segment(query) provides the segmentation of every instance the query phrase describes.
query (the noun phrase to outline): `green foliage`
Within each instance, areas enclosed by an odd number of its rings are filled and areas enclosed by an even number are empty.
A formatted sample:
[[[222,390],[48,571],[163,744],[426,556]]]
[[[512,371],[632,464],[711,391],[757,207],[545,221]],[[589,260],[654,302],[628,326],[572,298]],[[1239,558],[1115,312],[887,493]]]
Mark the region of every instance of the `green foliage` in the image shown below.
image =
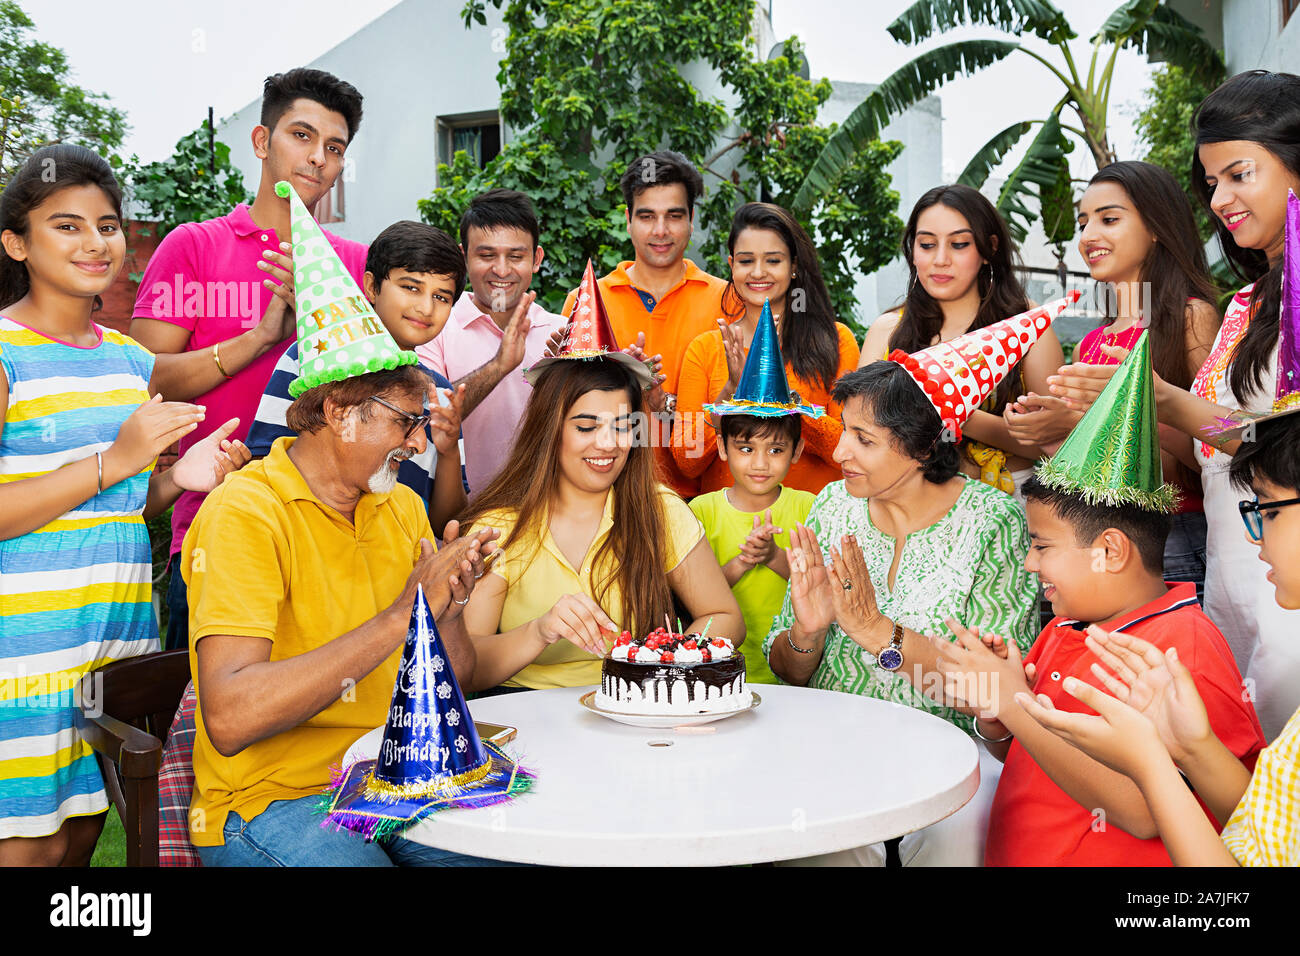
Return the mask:
[[[1015,52],[1031,58],[1048,70],[1062,90],[1062,97],[1048,118],[1018,123],[997,134],[975,154],[960,177],[963,183],[977,187],[1027,133],[1031,124],[1044,124],[1002,192],[998,205],[1018,237],[1022,237],[1037,216],[1044,216],[1050,241],[1059,244],[1067,239],[1064,212],[1072,201],[1064,132],[1085,142],[1099,168],[1117,160],[1107,137],[1108,114],[1114,68],[1120,49],[1155,53],[1213,86],[1222,78],[1222,59],[1195,26],[1160,0],[1126,0],[1113,10],[1091,41],[1091,60],[1077,65],[1068,42],[1077,36],[1061,11],[1048,0],[917,0],[886,28],[895,40],[911,45],[951,31],[956,35],[972,26],[992,27],[1017,37],[1030,32],[1056,48],[1051,59],[1017,43],[998,40],[958,40],[927,50],[891,75],[853,112],[810,167],[793,205],[800,211],[893,117],[958,74],[968,76]],[[1061,110],[1068,108],[1078,117],[1078,127],[1061,122]]]
[[[538,286],[545,305],[554,311],[577,281],[589,256],[599,271],[607,271],[630,253],[618,178],[634,157],[665,147],[682,152],[706,173],[707,193],[697,209],[696,236],[706,271],[727,276],[725,240],[736,205],[761,198],[786,205],[834,129],[816,124],[816,112],[831,94],[830,83],[805,81],[795,70],[799,42],[787,41],[785,57],[759,62],[750,47],[753,0],[471,0],[462,11],[466,26],[485,23],[486,2],[500,8],[509,33],[499,75],[502,120],[521,132],[481,171],[463,153],[438,168],[440,187],[418,205],[423,219],[454,233],[467,200],[484,189],[502,185],[528,193],[537,207],[547,254]],[[827,281],[840,316],[851,321],[853,270],[873,271],[895,256],[903,227],[896,214],[898,198],[883,167],[902,151],[898,143],[879,143],[849,164],[800,219],[818,240]],[[682,72],[687,64],[717,76],[737,102],[731,113],[721,101],[703,97]]]
[[[0,0],[0,185],[4,185],[31,152],[47,144],[62,142],[78,143],[107,156],[120,146],[129,127],[124,113],[110,105],[105,95],[90,92],[71,82],[69,65],[64,51],[32,38],[34,23],[15,1]]]
[[[1195,140],[1191,126],[1192,117],[1197,107],[1214,88],[1215,84],[1198,78],[1195,74],[1171,64],[1164,64],[1153,73],[1151,86],[1145,91],[1145,101],[1135,120],[1135,128],[1140,141],[1147,148],[1143,160],[1163,167],[1173,174],[1189,197],[1202,239],[1207,241],[1214,233],[1213,225],[1192,182],[1191,170]]]
[[[217,140],[209,151],[209,130],[206,120],[200,127],[179,140],[172,155],[166,159],[142,165],[129,164],[125,170],[130,197],[141,206],[137,218],[155,222],[157,234],[160,238],[180,223],[201,221],[226,214],[238,203],[251,202],[252,196],[244,185],[242,173],[230,161],[230,147]]]

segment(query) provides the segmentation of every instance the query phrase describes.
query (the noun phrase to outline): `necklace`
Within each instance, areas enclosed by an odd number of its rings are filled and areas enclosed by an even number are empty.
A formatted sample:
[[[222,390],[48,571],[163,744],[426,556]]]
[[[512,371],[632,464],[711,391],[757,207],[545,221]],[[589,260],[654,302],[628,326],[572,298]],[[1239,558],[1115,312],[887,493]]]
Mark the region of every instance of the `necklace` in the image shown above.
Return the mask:
[[[1131,351],[1133,345],[1140,336],[1143,329],[1140,318],[1135,324],[1122,332],[1118,333],[1104,332],[1094,340],[1088,352],[1084,356],[1082,361],[1086,364],[1098,364],[1102,365],[1117,364],[1110,357],[1101,351],[1102,345],[1114,345]]]

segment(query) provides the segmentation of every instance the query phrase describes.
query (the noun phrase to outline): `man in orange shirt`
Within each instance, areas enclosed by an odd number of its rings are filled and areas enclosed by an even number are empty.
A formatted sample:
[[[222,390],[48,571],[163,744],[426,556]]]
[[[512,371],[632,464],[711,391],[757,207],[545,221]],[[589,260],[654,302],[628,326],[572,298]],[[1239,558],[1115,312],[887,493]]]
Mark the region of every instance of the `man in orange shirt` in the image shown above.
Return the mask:
[[[651,408],[660,422],[651,435],[662,480],[688,500],[699,492],[698,480],[684,476],[673,460],[668,422],[675,410],[678,375],[686,347],[696,335],[714,328],[721,313],[721,297],[727,281],[707,274],[684,256],[693,231],[695,202],[703,192],[703,177],[685,157],[674,151],[658,151],[634,160],[621,178],[629,235],[635,251],[635,261],[623,261],[610,273],[597,281],[616,339],[623,347],[637,343],[638,334],[644,334],[644,353],[662,356],[663,387],[650,393]],[[562,311],[565,316],[571,313],[575,296],[571,291]]]

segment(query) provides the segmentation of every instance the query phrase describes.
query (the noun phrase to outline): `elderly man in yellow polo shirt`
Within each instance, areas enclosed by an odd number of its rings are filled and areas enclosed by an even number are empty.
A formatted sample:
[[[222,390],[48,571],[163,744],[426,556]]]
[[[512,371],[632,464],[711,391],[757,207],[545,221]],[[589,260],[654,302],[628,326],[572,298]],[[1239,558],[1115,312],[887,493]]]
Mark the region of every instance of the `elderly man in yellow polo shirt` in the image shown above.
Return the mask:
[[[484,862],[421,846],[400,837],[382,844],[320,826],[312,808],[349,745],[384,721],[418,584],[422,584],[460,683],[471,682],[476,657],[459,613],[483,568],[483,547],[497,535],[491,530],[460,538],[452,521],[437,552],[423,501],[395,479],[401,459],[424,451],[431,407],[436,427],[446,426],[426,375],[411,364],[308,387],[288,408],[288,423],[299,437],[278,439],[266,457],[244,469],[209,495],[184,539],[181,566],[190,590],[190,664],[198,694],[198,729],[194,752],[195,792],[191,805],[191,837],[205,865],[449,865]]]

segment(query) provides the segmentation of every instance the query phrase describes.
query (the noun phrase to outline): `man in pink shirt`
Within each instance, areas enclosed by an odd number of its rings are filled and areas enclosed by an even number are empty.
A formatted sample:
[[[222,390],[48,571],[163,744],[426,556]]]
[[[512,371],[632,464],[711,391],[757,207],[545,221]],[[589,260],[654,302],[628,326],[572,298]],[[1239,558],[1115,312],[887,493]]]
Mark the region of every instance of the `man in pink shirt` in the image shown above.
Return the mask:
[[[178,443],[181,454],[229,417],[241,420],[231,438],[245,439],[275,362],[295,336],[289,203],[274,194],[275,182],[288,180],[310,210],[330,190],[342,170],[344,153],[360,123],[363,98],[353,86],[323,71],[298,68],[266,79],[260,124],[252,132],[252,145],[263,166],[257,194],[251,207],[240,203],[229,215],[203,222],[182,224],[165,237],[145,268],[133,314],[130,335],[157,355],[153,379],[166,401],[192,401],[208,408],[204,423]],[[188,639],[188,613],[183,576],[173,572],[167,600],[171,616],[166,647],[185,647]],[[187,491],[173,508],[171,554],[175,556],[204,496]],[[366,246],[324,233],[358,284],[365,272]],[[268,310],[275,295],[290,303],[289,310]]]
[[[416,350],[423,363],[457,385],[466,385],[462,423],[467,477],[471,497],[485,487],[504,465],[532,389],[521,372],[540,358],[551,333],[565,325],[564,317],[548,312],[534,302],[535,295],[526,293],[544,258],[534,206],[525,194],[508,189],[492,189],[472,199],[460,222],[461,249],[465,253],[470,290],[460,295],[441,334]]]

